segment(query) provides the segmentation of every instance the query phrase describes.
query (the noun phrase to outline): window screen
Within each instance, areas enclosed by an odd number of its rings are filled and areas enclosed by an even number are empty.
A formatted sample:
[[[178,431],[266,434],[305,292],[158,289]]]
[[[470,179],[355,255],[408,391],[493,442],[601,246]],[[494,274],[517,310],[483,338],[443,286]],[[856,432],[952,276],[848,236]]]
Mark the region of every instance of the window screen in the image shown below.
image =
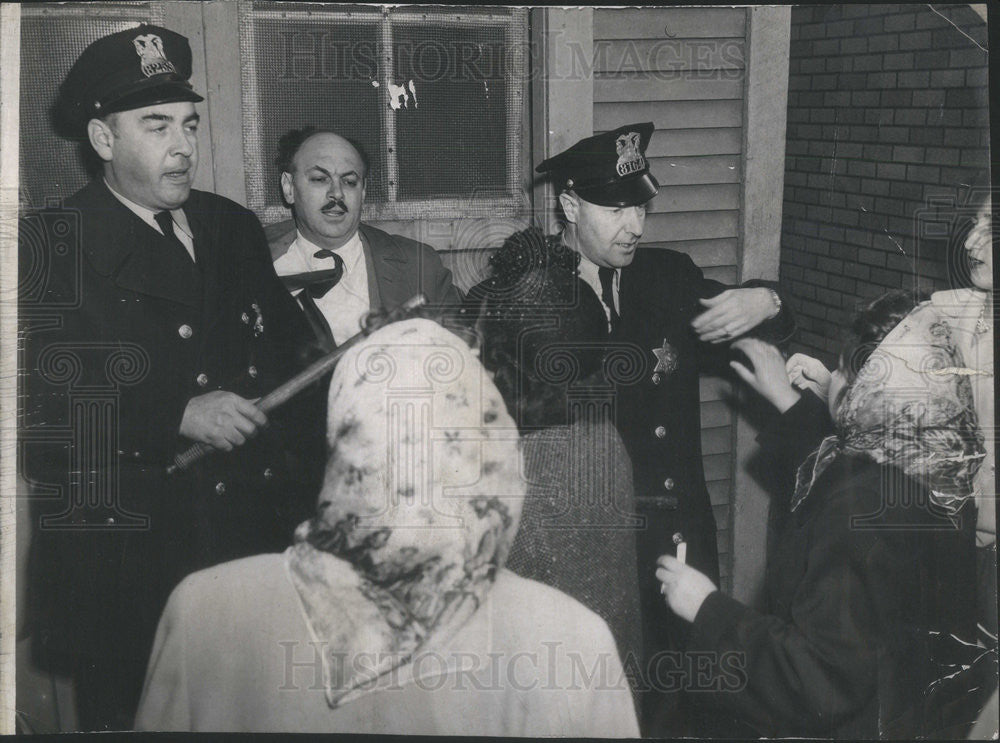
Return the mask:
[[[85,143],[70,141],[56,133],[50,119],[50,111],[62,80],[83,49],[98,38],[136,25],[142,22],[163,24],[162,3],[96,3],[26,4],[21,7],[20,166],[20,194],[22,207],[43,208],[47,200],[69,197],[89,180],[80,152]]]
[[[522,137],[527,31],[527,13],[522,9],[340,6],[255,2],[241,7],[241,45],[248,202],[265,223],[288,218],[278,186],[279,176],[274,161],[278,137],[290,129],[308,125],[333,129],[362,143],[371,159],[364,218],[369,219],[443,218],[511,215],[521,206]]]
[[[406,82],[409,95],[395,113],[399,176],[398,196],[399,200],[468,195],[478,189],[502,193],[506,187],[507,83],[505,76],[505,30],[502,26],[442,24],[432,20],[408,24],[398,24],[393,35],[394,79]]]

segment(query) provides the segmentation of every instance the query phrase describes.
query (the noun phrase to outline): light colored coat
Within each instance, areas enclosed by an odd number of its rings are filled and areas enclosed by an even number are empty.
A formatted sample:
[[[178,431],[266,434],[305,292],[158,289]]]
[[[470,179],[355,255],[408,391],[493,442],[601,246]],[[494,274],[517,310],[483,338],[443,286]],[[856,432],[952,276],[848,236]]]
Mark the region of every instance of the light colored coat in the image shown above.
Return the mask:
[[[569,597],[552,588],[502,570],[485,603],[443,651],[417,656],[403,671],[383,677],[377,689],[333,710],[327,705],[317,645],[308,628],[281,554],[268,554],[232,562],[189,576],[174,592],[161,619],[136,722],[139,730],[361,733],[451,735],[638,737],[638,730],[628,685],[610,631],[600,618]]]

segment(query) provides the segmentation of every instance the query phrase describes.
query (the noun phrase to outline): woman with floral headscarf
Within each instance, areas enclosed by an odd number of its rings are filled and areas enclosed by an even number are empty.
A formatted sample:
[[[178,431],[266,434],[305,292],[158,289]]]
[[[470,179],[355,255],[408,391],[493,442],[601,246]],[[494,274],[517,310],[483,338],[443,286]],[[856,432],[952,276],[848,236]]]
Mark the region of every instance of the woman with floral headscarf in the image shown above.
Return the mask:
[[[753,366],[733,361],[734,370],[781,412],[778,428],[768,436],[786,456],[800,463],[789,482],[791,494],[783,523],[769,554],[765,585],[766,613],[721,594],[706,577],[670,556],[660,557],[657,574],[670,609],[693,624],[688,649],[735,655],[743,677],[739,688],[705,692],[700,699],[739,716],[761,735],[849,738],[918,737],[952,734],[949,712],[938,703],[956,652],[972,634],[974,531],[971,482],[984,456],[968,383],[947,326],[931,315],[907,316],[915,301],[900,292],[878,298],[860,313],[829,388],[829,417],[816,394],[793,389],[778,349],[753,339],[735,343]],[[832,416],[834,432],[826,437]]]
[[[298,526],[294,544],[281,555],[259,555],[190,575],[173,593],[159,625],[136,725],[145,730],[329,732],[399,734],[623,737],[639,734],[628,687],[609,629],[598,617],[561,592],[512,574],[503,567],[518,525],[524,496],[517,430],[495,386],[464,341],[430,320],[412,319],[385,326],[346,352],[330,383],[327,438],[330,452],[316,516]]]
[[[926,314],[947,326],[962,363],[962,373],[969,378],[973,402],[986,454],[972,481],[976,505],[977,591],[979,646],[990,650],[967,670],[967,687],[976,691],[966,695],[970,701],[979,697],[980,686],[986,690],[997,687],[997,606],[995,377],[994,373],[995,317],[993,266],[992,205],[989,171],[981,171],[971,184],[966,204],[976,210],[971,219],[958,222],[961,249],[956,254],[951,279],[959,287],[936,292],[912,311],[915,320]],[[788,361],[786,367],[796,386],[807,386],[824,396],[829,382],[829,372],[818,360],[796,353]],[[995,692],[985,713],[997,719],[998,702]]]

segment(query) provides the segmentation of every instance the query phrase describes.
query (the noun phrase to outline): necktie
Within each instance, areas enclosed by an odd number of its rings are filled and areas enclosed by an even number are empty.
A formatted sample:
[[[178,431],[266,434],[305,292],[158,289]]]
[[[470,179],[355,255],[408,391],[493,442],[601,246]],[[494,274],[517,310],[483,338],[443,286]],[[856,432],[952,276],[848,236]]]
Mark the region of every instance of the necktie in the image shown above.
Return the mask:
[[[322,279],[318,277],[306,287],[306,291],[315,299],[321,298],[341,280],[343,276],[345,265],[340,255],[328,249],[320,249],[314,253],[314,258],[331,258],[334,262],[334,268],[313,273],[323,275]]]
[[[314,256],[319,258],[330,257],[334,260],[334,268],[285,275],[280,277],[286,289],[292,293],[302,289],[314,299],[322,297],[341,280],[344,270],[344,263],[342,258],[332,251],[323,249],[316,252]]]
[[[602,289],[601,299],[608,308],[610,312],[610,317],[611,331],[615,332],[620,320],[614,301],[613,282],[615,273],[615,269],[608,267],[599,267],[598,273]]]
[[[287,275],[280,277],[287,291],[294,292],[302,289],[314,298],[321,298],[341,280],[344,272],[344,261],[339,255],[330,250],[322,249],[313,254],[318,258],[332,258],[334,262],[334,268]]]
[[[154,214],[154,219],[161,229],[168,242],[173,246],[181,251],[185,259],[193,262],[191,255],[186,247],[176,235],[174,228],[173,217],[169,211],[162,211]]]

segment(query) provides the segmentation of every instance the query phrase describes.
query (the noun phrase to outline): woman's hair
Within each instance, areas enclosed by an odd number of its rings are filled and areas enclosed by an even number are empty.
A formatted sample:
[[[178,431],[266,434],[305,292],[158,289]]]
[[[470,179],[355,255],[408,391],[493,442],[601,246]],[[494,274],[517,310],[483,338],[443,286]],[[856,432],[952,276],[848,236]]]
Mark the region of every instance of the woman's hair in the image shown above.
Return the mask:
[[[470,300],[475,303],[482,343],[481,362],[494,376],[494,381],[521,430],[572,423],[569,387],[601,385],[603,380],[603,349],[595,342],[606,337],[607,318],[595,295],[581,286],[576,276],[577,254],[546,238],[539,230],[531,229],[512,236],[492,258],[492,277],[470,291]]]
[[[853,382],[871,354],[892,329],[898,325],[912,310],[916,305],[928,298],[925,292],[919,291],[892,290],[872,300],[857,309],[853,322],[847,333],[839,358],[839,366],[848,385]]]
[[[573,420],[569,394],[570,387],[601,385],[604,378],[600,347],[588,346],[587,339],[598,337],[599,323],[606,322],[605,318],[576,308],[554,313],[537,321],[523,320],[510,316],[488,320],[483,323],[483,366],[495,374],[494,382],[521,430],[568,424]],[[565,373],[569,377],[564,381],[559,380]]]

